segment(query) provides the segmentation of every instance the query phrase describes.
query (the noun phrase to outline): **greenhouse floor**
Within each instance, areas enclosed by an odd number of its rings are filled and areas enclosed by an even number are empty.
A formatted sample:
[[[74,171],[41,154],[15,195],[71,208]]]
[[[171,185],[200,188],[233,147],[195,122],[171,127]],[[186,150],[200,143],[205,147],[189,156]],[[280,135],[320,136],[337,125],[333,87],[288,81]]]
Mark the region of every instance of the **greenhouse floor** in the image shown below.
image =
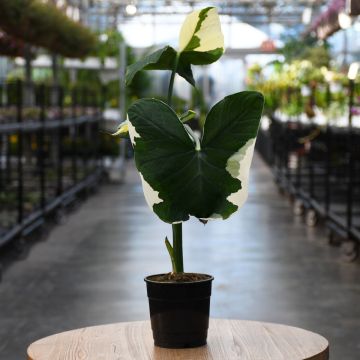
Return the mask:
[[[212,317],[261,320],[298,326],[321,333],[331,341],[331,360],[356,360],[360,351],[360,264],[341,262],[338,249],[327,245],[325,232],[322,228],[308,229],[301,219],[293,216],[289,202],[278,193],[269,170],[259,157],[255,156],[249,199],[246,205],[228,221],[209,222],[206,226],[194,220],[184,224],[185,270],[210,273],[215,276],[212,303]],[[41,337],[73,328],[113,322],[148,319],[148,308],[143,277],[148,274],[170,271],[170,264],[164,245],[164,237],[171,234],[170,226],[159,221],[147,208],[134,167],[130,163],[125,185],[105,185],[62,224],[54,228],[47,240],[33,246],[28,257],[8,268],[0,285],[0,359],[13,360],[24,359],[27,344]]]

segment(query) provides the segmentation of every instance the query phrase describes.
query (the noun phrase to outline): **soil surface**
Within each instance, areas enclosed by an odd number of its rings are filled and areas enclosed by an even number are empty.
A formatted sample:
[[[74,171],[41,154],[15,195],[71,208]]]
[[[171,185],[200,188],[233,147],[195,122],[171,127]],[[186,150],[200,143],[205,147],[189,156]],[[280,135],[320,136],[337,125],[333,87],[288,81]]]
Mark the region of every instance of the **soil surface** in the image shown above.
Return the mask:
[[[168,274],[163,274],[151,276],[150,275],[149,280],[153,281],[162,282],[178,283],[181,282],[194,282],[207,280],[211,278],[211,276],[205,274],[191,273],[166,273]]]

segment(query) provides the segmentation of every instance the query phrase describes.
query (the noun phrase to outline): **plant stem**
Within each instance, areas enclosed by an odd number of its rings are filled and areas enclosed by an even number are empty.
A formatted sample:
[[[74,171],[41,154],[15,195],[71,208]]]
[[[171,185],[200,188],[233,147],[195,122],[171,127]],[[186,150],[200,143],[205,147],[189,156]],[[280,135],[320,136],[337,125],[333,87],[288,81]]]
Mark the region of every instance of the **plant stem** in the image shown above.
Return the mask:
[[[178,223],[176,224],[172,224],[173,236],[173,254],[174,272],[177,273],[184,272],[183,259],[182,237],[182,223]]]
[[[183,261],[182,235],[182,223],[178,223],[176,224],[172,224],[173,236],[173,242],[172,247],[167,244],[167,248],[168,248],[172,263],[173,268],[173,272],[176,273],[184,272]],[[168,90],[167,102],[170,107],[172,103],[172,97],[175,77],[179,60],[178,54],[175,59],[170,79]]]
[[[177,55],[174,62],[174,67],[173,67],[170,79],[168,90],[167,102],[170,107],[172,103],[172,98],[174,83],[176,73],[179,59],[178,55]]]

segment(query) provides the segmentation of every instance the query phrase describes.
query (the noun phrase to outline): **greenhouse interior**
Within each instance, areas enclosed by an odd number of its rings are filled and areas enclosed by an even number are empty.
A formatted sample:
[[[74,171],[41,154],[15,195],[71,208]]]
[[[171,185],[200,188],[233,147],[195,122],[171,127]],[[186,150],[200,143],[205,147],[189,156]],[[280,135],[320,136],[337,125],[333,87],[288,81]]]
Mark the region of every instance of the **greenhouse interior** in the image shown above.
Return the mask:
[[[229,0],[223,1],[179,0],[0,0],[0,359],[9,360],[198,360],[360,360],[360,0]]]

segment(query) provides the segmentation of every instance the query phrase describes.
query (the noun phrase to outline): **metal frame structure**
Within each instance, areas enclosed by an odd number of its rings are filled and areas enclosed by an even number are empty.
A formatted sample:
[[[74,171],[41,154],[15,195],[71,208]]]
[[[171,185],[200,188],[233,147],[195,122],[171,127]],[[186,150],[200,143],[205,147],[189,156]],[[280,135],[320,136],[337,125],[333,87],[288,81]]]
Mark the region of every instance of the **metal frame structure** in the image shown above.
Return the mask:
[[[360,247],[360,129],[352,126],[354,106],[360,107],[360,84],[350,80],[348,87],[348,125],[345,129],[328,125],[321,128],[311,123],[306,124],[291,120],[284,122],[272,115],[270,131],[260,131],[257,144],[257,148],[264,158],[272,167],[275,179],[281,192],[288,194],[293,201],[293,208],[296,215],[305,215],[305,220],[308,226],[315,226],[319,220],[323,220],[329,231],[329,242],[345,244],[344,248],[344,255],[349,261],[358,258]],[[306,142],[298,141],[314,133],[318,135]],[[331,101],[331,94],[328,95],[328,106]]]
[[[130,4],[136,5],[137,11],[135,15],[178,14],[186,14],[193,9],[209,6],[209,3],[202,0],[188,0],[184,1],[168,0],[67,0],[67,4],[79,8],[82,15],[83,21],[87,21],[89,26],[100,27],[103,21],[101,19],[95,20],[97,17],[107,19],[106,28],[116,27],[118,23],[125,21],[134,16],[126,14],[126,6]],[[325,0],[228,0],[226,1],[210,1],[211,5],[216,6],[220,14],[234,16],[241,22],[245,22],[251,25],[266,25],[273,22],[291,26],[302,24],[302,17],[305,8],[311,8],[315,14],[327,1]]]
[[[69,90],[61,87],[26,85],[19,81],[1,87],[0,106],[0,248],[15,239],[21,239],[43,224],[49,215],[60,215],[68,205],[76,200],[78,196],[97,186],[103,174],[103,169],[100,151],[100,140],[99,131],[102,121],[100,94],[89,90],[76,88]],[[30,87],[34,102],[31,107],[24,106],[24,91],[29,91]]]

